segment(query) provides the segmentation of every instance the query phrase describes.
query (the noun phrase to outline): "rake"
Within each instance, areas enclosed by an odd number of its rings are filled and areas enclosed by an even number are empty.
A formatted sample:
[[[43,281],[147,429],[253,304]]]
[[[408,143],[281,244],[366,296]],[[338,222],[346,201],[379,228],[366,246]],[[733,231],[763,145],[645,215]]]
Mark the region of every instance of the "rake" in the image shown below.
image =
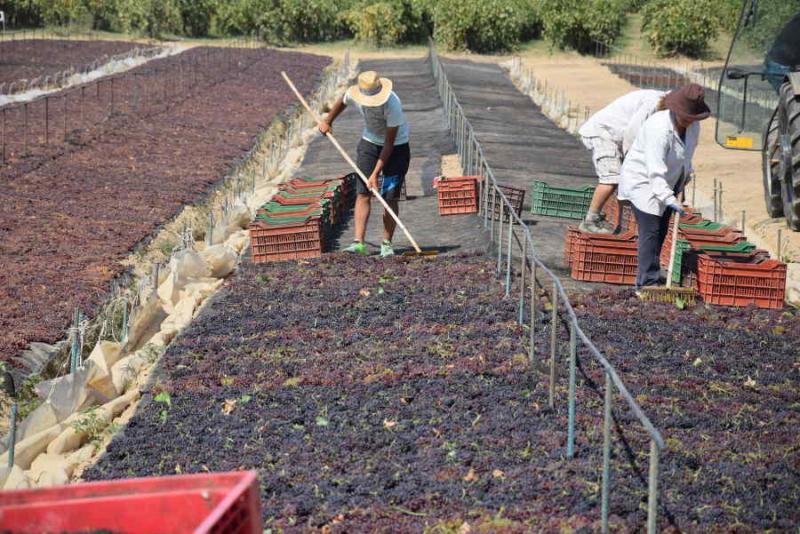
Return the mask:
[[[640,291],[640,297],[643,301],[658,302],[692,304],[696,303],[696,297],[697,293],[695,289],[690,287],[673,287],[673,274],[678,237],[680,218],[680,214],[676,212],[673,216],[674,220],[668,272],[666,286],[650,286],[642,287]]]
[[[438,255],[438,251],[434,250],[422,250],[405,226],[378,191],[370,187],[369,181],[332,134],[332,132],[328,132],[326,136],[332,143],[346,161],[354,170],[367,187],[370,192],[377,198],[405,235],[414,248],[414,252],[404,252],[403,256],[433,256]],[[286,73],[282,71],[281,75],[304,107],[312,116],[317,124],[320,122],[320,118],[311,108],[305,99],[293,83]]]

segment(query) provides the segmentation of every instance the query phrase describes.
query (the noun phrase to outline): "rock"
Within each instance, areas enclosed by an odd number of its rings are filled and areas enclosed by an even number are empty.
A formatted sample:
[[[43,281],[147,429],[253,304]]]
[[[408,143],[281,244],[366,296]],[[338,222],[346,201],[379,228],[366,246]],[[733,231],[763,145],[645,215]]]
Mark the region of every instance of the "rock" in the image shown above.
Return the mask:
[[[55,425],[61,421],[51,402],[45,401],[25,418],[19,425],[17,429],[17,440],[20,441]]]
[[[5,491],[13,490],[28,489],[31,487],[31,483],[23,469],[16,465],[14,465],[7,476],[2,489]]]
[[[232,248],[225,244],[220,244],[209,247],[200,254],[208,265],[210,269],[212,278],[224,278],[234,270],[238,256],[238,253]],[[235,231],[239,231],[238,226]]]
[[[15,450],[14,464],[23,469],[28,469],[35,458],[47,449],[48,445],[61,434],[65,427],[65,423],[61,423],[18,442],[16,443]],[[8,451],[0,457],[0,465],[8,465]]]

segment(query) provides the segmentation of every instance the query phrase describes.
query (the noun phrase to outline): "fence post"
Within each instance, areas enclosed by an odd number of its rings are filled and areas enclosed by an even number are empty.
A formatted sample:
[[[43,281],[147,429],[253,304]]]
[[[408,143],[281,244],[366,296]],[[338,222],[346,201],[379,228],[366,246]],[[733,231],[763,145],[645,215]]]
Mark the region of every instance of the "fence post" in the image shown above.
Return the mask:
[[[24,107],[24,153],[27,157],[28,153],[28,103],[26,102],[23,107]]]
[[[659,449],[655,440],[651,438],[649,470],[648,511],[647,528],[648,534],[655,534],[657,526],[658,484],[659,468]]]
[[[512,245],[514,220],[509,209],[508,216],[509,220],[508,237],[506,271],[505,294],[506,298],[510,295],[511,283],[511,266],[513,258],[513,250]]]
[[[45,144],[49,146],[49,100],[50,98],[48,94],[45,98]]]
[[[536,290],[537,278],[536,273],[537,269],[537,265],[533,257],[531,261],[530,302],[530,337],[529,341],[530,345],[529,350],[529,358],[532,371],[535,367],[535,338],[536,316]]]
[[[64,131],[64,136],[63,141],[66,146],[67,140],[67,133],[68,125],[67,127],[68,115],[68,94],[65,90],[63,97],[64,123],[63,121]]]
[[[11,406],[10,420],[8,442],[8,468],[10,469],[14,466],[15,458],[15,453],[17,422],[18,405],[15,403]]]
[[[575,425],[576,383],[576,358],[577,346],[576,327],[574,322],[570,321],[570,349],[569,372],[568,407],[568,428],[567,451],[567,457],[571,459],[574,455]]]
[[[7,109],[4,107],[2,111],[2,160],[4,164],[6,161],[6,115]]]
[[[502,244],[503,228],[504,208],[505,206],[499,194],[496,190],[495,193],[500,205],[500,213],[498,223],[497,250],[497,266],[496,268],[498,276],[500,276],[502,272],[501,270],[502,264],[501,265],[502,255]]]
[[[549,400],[549,407],[554,410],[555,382],[555,372],[557,345],[557,321],[558,299],[557,282],[553,279],[552,290],[552,303],[551,326],[551,342],[550,365]]]
[[[523,240],[520,267],[520,290],[518,312],[518,322],[521,326],[524,321],[524,309],[525,281],[526,267],[527,245],[527,241],[523,231]]]
[[[606,370],[605,374],[606,388],[605,386],[604,408],[603,441],[603,467],[601,497],[601,533],[606,534],[609,530],[608,522],[609,506],[610,466],[611,434],[611,424],[613,393],[613,383],[610,375]]]

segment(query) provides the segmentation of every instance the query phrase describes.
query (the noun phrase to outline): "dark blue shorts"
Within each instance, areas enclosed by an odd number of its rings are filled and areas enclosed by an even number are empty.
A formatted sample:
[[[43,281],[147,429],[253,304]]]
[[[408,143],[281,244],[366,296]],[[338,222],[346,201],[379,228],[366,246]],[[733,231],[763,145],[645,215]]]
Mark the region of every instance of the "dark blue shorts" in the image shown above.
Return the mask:
[[[382,195],[385,200],[395,200],[399,199],[403,183],[410,164],[410,152],[409,143],[394,146],[390,157],[383,167],[383,181],[379,180]],[[357,164],[362,173],[368,178],[372,173],[378,160],[383,147],[361,139],[357,149]],[[359,178],[357,184],[357,194],[369,194],[367,187]]]

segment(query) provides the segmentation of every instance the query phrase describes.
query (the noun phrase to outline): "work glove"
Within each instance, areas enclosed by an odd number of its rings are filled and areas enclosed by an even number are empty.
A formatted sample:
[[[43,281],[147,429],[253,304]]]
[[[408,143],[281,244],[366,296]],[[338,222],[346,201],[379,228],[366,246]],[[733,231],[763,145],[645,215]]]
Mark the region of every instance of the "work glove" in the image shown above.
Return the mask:
[[[687,214],[686,213],[680,205],[676,203],[672,204],[671,203],[668,207],[674,211],[678,213],[679,216],[684,216]]]

